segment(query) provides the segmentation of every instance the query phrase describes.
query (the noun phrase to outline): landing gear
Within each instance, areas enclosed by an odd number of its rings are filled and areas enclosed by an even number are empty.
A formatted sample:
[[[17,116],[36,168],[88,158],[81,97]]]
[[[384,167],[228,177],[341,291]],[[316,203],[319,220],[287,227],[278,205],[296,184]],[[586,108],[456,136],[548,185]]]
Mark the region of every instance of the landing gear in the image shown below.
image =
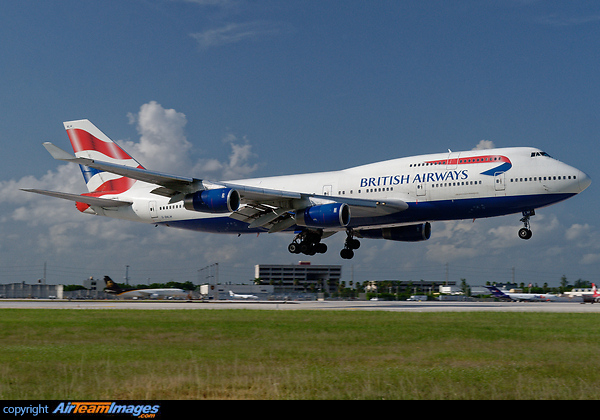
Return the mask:
[[[306,229],[296,235],[293,241],[288,246],[288,251],[293,254],[303,254],[311,256],[317,254],[323,254],[327,252],[327,245],[321,242],[323,235],[323,231]],[[354,256],[354,251],[360,247],[360,241],[354,238],[351,230],[348,230],[344,248],[341,250],[340,255],[343,259],[352,259]]]
[[[354,256],[354,250],[360,248],[360,241],[353,238],[353,234],[351,230],[347,230],[347,238],[345,242],[345,247],[341,250],[340,254],[341,258],[346,259],[352,259]]]
[[[524,211],[522,212],[523,216],[524,217],[519,220],[524,223],[524,227],[520,229],[518,233],[520,238],[526,240],[530,239],[532,236],[532,232],[530,229],[530,217],[535,215],[535,210],[531,210],[529,211]]]
[[[306,255],[314,255],[318,253],[325,253],[327,250],[327,245],[320,242],[322,237],[322,231],[316,231],[306,230],[299,233],[288,247],[288,251],[294,254],[298,254],[302,253]]]

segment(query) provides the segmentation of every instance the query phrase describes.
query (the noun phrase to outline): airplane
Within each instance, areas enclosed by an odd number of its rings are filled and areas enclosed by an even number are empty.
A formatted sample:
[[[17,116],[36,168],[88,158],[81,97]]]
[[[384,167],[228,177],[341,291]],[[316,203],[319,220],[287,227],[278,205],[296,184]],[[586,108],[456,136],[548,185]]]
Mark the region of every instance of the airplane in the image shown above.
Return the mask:
[[[73,201],[82,213],[204,232],[235,234],[288,232],[296,235],[288,247],[290,253],[311,255],[327,252],[327,245],[321,241],[341,231],[347,235],[340,257],[351,260],[362,238],[410,242],[424,241],[431,237],[431,222],[453,220],[486,218],[521,213],[523,226],[518,232],[520,239],[531,239],[530,219],[537,209],[557,203],[579,194],[592,183],[587,174],[554,158],[537,148],[518,147],[439,153],[400,158],[334,171],[227,181],[213,181],[163,173],[146,169],[87,119],[63,123],[75,154],[71,154],[48,142],[42,144],[55,159],[79,164],[89,191],[81,195],[35,189],[22,190]]]
[[[509,299],[515,301],[553,301],[557,300],[557,296],[552,294],[544,294],[522,293],[515,293],[504,291],[502,291],[495,286],[485,286],[491,292],[494,297],[504,299]]]
[[[105,292],[107,293],[114,294],[119,297],[124,298],[131,298],[136,299],[140,298],[151,299],[189,298],[189,292],[178,288],[167,288],[145,289],[133,289],[125,290],[120,288],[109,276],[105,276],[104,280],[106,284]]]
[[[258,299],[258,297],[254,295],[246,294],[237,294],[230,290],[229,292],[229,296],[234,299]]]
[[[600,303],[600,294],[597,289],[595,283],[592,283],[592,290],[591,294],[586,293],[582,295],[583,301],[583,303]]]

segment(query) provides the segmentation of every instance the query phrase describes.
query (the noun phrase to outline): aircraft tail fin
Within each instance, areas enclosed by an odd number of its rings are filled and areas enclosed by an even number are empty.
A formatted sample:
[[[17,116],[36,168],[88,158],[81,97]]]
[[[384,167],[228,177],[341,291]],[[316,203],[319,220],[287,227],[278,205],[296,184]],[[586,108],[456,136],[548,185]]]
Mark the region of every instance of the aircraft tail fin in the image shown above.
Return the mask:
[[[118,294],[124,291],[108,276],[104,276],[104,280],[106,285],[104,291],[108,293]]]
[[[145,169],[138,162],[88,120],[84,119],[74,121],[64,122],[64,126],[76,156],[95,160],[123,165],[141,169]],[[81,170],[89,192],[100,192],[118,194],[127,191],[133,187],[136,182],[136,180],[107,172],[80,165]]]
[[[484,286],[488,289],[489,289],[492,295],[497,298],[507,298],[509,297],[495,286]]]
[[[592,289],[593,297],[600,297],[600,293],[598,293],[597,288],[595,284],[596,283],[592,283]]]

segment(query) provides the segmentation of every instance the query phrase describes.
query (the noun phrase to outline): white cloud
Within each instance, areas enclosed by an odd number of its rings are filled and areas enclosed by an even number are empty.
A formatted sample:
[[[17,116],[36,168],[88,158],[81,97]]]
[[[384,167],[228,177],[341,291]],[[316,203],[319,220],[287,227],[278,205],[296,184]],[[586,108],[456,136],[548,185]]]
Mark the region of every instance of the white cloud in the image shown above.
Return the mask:
[[[128,116],[131,124],[137,124],[137,130],[140,135],[139,142],[126,141],[120,142],[122,147],[144,166],[149,169],[172,173],[176,169],[187,168],[191,166],[189,162],[189,152],[192,147],[185,135],[185,128],[187,120],[185,115],[172,109],[166,109],[156,102],[152,101],[141,106],[140,110],[137,114],[129,113]]]
[[[201,49],[208,49],[255,39],[267,36],[276,35],[286,31],[285,26],[280,24],[258,21],[253,22],[241,23],[229,23],[221,27],[206,30],[202,32],[194,33],[189,35],[196,40]]]
[[[480,140],[480,141],[476,146],[476,147],[471,150],[480,150],[491,149],[495,148],[493,141],[487,140]]]
[[[577,224],[573,224],[570,228],[566,230],[565,234],[565,238],[570,241],[578,240],[582,240],[582,239],[587,237],[591,229],[590,225],[586,223],[585,225]]]
[[[158,261],[168,260],[175,264],[201,264],[206,261],[232,261],[256,249],[255,241],[231,241],[235,236],[205,234],[177,229],[157,228],[147,225],[82,214],[76,210],[73,202],[22,192],[20,188],[33,188],[76,193],[87,192],[79,166],[71,164],[59,164],[41,177],[27,176],[18,179],[0,181],[0,205],[2,212],[0,223],[2,262],[18,261],[22,263],[48,259],[74,259],[77,266],[82,267],[86,265],[110,267],[135,261],[142,266],[151,267]],[[207,158],[193,161],[193,146],[187,139],[185,131],[187,120],[184,114],[173,109],[168,109],[153,101],[141,106],[139,112],[128,114],[131,123],[135,125],[140,136],[138,141],[116,141],[127,151],[147,168],[175,174],[196,176],[194,169],[210,174],[215,180],[248,175],[259,166],[250,162],[256,157],[248,140],[228,133],[223,139],[224,147],[231,147],[231,152],[225,161]]]

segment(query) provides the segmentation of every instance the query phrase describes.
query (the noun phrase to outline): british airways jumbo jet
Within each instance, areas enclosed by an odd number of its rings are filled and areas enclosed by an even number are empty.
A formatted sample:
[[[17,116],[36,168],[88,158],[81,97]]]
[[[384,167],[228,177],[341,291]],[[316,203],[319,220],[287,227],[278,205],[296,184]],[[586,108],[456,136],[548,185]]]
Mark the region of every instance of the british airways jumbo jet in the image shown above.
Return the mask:
[[[345,232],[347,237],[340,257],[350,260],[360,245],[358,238],[369,238],[411,242],[428,240],[431,234],[431,222],[464,219],[475,219],[522,213],[523,227],[517,232],[522,239],[531,239],[530,220],[536,209],[560,202],[582,192],[592,181],[584,172],[550,157],[547,153],[535,148],[523,147],[440,153],[395,159],[337,171],[217,182],[162,173],[146,169],[88,120],[64,122],[75,156],[49,143],[43,145],[55,159],[79,164],[89,191],[81,195],[33,189],[27,191],[74,201],[78,210],[84,213],[205,232],[238,234],[269,232],[292,232],[296,234],[288,248],[289,252],[311,255],[327,252],[327,246],[322,240],[338,232]]]

